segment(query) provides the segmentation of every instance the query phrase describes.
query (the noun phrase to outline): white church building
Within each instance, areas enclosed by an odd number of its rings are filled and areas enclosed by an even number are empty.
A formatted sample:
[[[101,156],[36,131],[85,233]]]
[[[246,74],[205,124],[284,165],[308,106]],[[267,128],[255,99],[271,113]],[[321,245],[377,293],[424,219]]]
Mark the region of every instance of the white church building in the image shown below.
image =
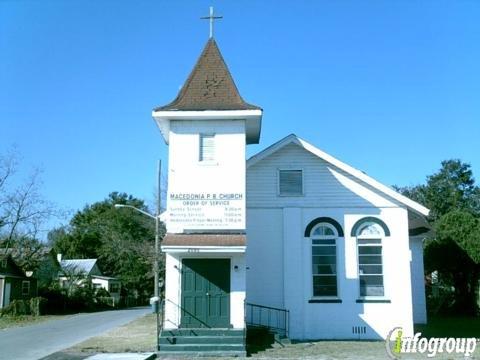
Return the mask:
[[[402,327],[405,335],[412,334],[414,323],[426,323],[422,241],[429,228],[426,220],[429,210],[293,134],[287,136],[246,161],[246,146],[259,143],[263,109],[243,101],[214,39],[210,38],[191,73],[174,101],[153,110],[153,116],[169,149],[167,207],[164,218],[168,230],[160,248],[166,254],[165,309],[160,347],[165,351],[235,350],[239,355],[245,349],[243,342],[205,346],[194,336],[230,332],[232,339],[241,337],[247,325],[264,325],[283,332],[291,339],[384,339],[393,328]]]

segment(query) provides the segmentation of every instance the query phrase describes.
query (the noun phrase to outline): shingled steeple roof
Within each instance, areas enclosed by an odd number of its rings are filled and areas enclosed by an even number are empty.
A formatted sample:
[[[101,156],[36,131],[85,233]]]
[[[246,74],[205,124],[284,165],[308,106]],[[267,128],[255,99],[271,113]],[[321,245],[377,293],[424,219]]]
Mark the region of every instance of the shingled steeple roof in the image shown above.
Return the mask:
[[[155,108],[154,111],[191,111],[214,110],[254,110],[262,108],[246,103],[241,97],[228,68],[214,39],[210,38],[191,73],[176,98],[169,104]]]

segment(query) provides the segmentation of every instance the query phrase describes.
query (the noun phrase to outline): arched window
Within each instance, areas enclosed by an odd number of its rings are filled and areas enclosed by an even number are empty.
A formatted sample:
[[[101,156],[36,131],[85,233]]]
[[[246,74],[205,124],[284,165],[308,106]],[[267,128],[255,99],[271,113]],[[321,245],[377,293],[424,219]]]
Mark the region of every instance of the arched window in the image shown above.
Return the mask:
[[[383,256],[382,245],[383,238],[390,235],[388,228],[384,222],[378,219],[369,217],[359,220],[354,226],[357,242],[358,264],[359,270],[360,296],[384,296]]]
[[[338,295],[337,286],[337,258],[336,243],[338,236],[336,228],[328,223],[320,223],[311,230],[310,234],[312,253],[312,275],[313,297],[335,296],[334,297]]]

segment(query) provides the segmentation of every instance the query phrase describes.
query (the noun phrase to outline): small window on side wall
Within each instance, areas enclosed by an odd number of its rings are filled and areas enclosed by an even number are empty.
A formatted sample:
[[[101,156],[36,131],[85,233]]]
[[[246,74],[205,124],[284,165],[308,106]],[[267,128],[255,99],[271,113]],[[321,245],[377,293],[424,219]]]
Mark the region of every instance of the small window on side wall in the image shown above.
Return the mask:
[[[120,291],[120,289],[119,284],[115,283],[111,283],[110,285],[110,289],[109,292],[112,293],[119,293]]]
[[[279,196],[303,196],[303,170],[278,170],[279,192]]]
[[[215,160],[215,135],[213,134],[200,134],[199,145],[199,161],[202,162],[210,162]]]
[[[30,281],[22,281],[22,295],[29,295],[30,293]]]

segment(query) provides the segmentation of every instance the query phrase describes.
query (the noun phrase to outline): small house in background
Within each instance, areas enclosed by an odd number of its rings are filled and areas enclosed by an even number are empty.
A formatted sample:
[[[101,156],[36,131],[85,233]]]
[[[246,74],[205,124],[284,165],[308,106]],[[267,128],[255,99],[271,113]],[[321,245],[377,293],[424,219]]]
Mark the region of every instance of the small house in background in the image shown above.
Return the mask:
[[[57,259],[57,256],[54,250],[48,247],[44,247],[39,253],[39,257],[36,268],[34,269],[33,276],[37,279],[38,289],[49,287],[52,283],[58,282],[59,273],[61,272],[61,268],[60,264]]]
[[[33,277],[27,275],[14,261],[10,255],[4,255],[0,257],[0,308],[6,307],[14,300],[28,300],[37,295],[37,280]]]
[[[18,267],[20,267],[26,274],[32,273],[32,277],[37,280],[37,289],[46,288],[53,283],[58,282],[58,278],[61,268],[57,258],[56,252],[50,247],[41,245],[43,246],[28,247],[30,246],[0,249],[0,257],[9,255]]]
[[[103,289],[109,292],[110,296],[114,299],[116,305],[120,300],[121,284],[120,280],[114,277],[104,276],[97,263],[97,259],[69,259],[63,260],[61,254],[57,254],[57,260],[60,264],[61,270],[59,280],[62,287],[68,287],[72,282],[78,285],[82,285],[86,280],[91,281],[92,286],[96,289]]]
[[[121,284],[120,280],[114,277],[110,277],[101,275],[93,275],[91,279],[93,287],[97,289],[102,288],[108,291],[116,304],[120,301],[120,294]]]

